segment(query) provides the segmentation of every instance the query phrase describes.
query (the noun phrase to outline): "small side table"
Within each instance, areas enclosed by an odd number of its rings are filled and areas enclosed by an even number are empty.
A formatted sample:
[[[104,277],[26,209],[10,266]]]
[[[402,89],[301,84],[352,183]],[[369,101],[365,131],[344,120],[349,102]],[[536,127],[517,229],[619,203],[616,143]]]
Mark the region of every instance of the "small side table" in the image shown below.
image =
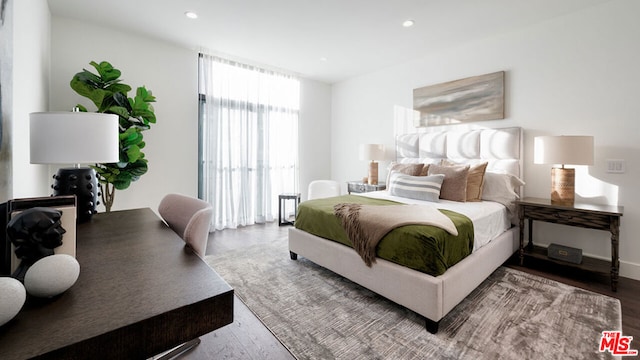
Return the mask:
[[[371,185],[365,182],[359,181],[347,181],[347,189],[349,194],[354,193],[362,193],[375,191],[386,190],[386,184],[381,182],[375,185]]]
[[[553,204],[550,199],[525,198],[516,202],[518,207],[519,217],[520,264],[523,265],[525,257],[544,259],[564,265],[605,272],[609,267],[611,280],[611,290],[617,291],[619,272],[619,233],[620,219],[623,214],[623,206],[582,204],[578,203],[571,205]],[[600,260],[584,258],[584,265],[574,265],[554,261],[547,258],[544,249],[533,245],[532,234],[533,220],[585,228],[603,230],[611,233],[611,263]],[[528,219],[528,244],[524,245],[524,231],[525,219]]]
[[[290,225],[294,225],[294,221],[290,221],[286,220],[286,214],[283,213],[286,211],[286,200],[294,200],[295,204],[294,214],[294,218],[297,217],[297,209],[300,202],[301,197],[301,193],[285,193],[279,195],[279,226]]]

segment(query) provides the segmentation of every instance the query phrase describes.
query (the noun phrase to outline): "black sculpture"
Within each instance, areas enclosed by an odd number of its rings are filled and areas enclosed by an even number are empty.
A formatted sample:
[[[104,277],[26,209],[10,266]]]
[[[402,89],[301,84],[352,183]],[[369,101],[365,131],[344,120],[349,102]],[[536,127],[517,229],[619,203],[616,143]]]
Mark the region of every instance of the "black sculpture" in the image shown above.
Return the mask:
[[[42,258],[54,254],[53,249],[61,245],[63,236],[66,231],[61,224],[62,211],[45,207],[35,207],[26,210],[18,214],[11,219],[7,225],[7,236],[15,247],[15,253],[18,258],[22,260],[20,264],[12,276],[22,282],[29,267]]]

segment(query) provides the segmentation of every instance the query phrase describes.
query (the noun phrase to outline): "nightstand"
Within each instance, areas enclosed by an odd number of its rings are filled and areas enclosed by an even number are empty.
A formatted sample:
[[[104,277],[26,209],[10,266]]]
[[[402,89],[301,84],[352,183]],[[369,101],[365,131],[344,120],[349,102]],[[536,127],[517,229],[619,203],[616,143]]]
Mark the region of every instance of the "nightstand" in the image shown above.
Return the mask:
[[[550,199],[525,198],[515,202],[518,207],[520,231],[519,235],[520,247],[519,253],[521,266],[525,257],[544,259],[555,263],[593,271],[603,272],[610,271],[612,291],[617,291],[617,287],[619,272],[619,233],[620,219],[623,214],[623,206],[582,204],[578,203],[570,205],[553,204]],[[545,249],[533,245],[532,234],[533,220],[592,229],[603,230],[611,233],[611,262],[590,258],[583,258],[583,264],[572,264],[547,258]],[[524,220],[528,219],[528,244],[524,245]]]
[[[279,226],[288,225],[294,225],[294,221],[287,220],[286,211],[286,200],[293,200],[294,204],[294,220],[297,216],[297,208],[300,203],[301,195],[300,193],[286,193],[279,195],[279,210],[278,208],[279,215],[278,220]]]
[[[349,194],[354,193],[361,193],[375,191],[385,190],[386,188],[385,183],[379,183],[376,185],[370,185],[361,181],[347,181],[348,186],[347,189]]]

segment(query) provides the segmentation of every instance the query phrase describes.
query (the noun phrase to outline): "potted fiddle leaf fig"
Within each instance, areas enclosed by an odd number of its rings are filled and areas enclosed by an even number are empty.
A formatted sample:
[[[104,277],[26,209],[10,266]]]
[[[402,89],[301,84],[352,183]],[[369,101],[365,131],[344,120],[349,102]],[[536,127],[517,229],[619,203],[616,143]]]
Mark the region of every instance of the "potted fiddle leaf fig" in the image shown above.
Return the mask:
[[[151,124],[156,123],[156,118],[152,103],[156,101],[152,93],[143,86],[138,87],[133,97],[128,97],[128,93],[133,89],[120,81],[121,72],[106,61],[98,63],[93,61],[89,64],[95,68],[97,74],[85,69],[74,76],[70,83],[71,88],[80,95],[90,99],[97,108],[96,112],[114,114],[119,115],[119,163],[99,163],[91,167],[96,171],[102,192],[102,200],[107,212],[111,211],[115,196],[115,190],[123,190],[128,188],[132,182],[137,180],[148,171],[148,162],[142,150],[145,146],[142,132],[150,129]],[[78,103],[77,110],[86,112],[87,108]]]

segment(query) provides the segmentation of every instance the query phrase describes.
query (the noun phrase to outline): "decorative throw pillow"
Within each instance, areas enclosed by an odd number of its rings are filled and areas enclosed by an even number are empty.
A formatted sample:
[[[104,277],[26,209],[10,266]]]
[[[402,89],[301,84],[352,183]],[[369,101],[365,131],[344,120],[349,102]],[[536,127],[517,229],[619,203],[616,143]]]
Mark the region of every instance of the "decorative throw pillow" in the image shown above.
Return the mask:
[[[429,163],[425,163],[419,175],[417,176],[429,176],[428,171],[431,164]]]
[[[482,197],[484,181],[484,176],[488,163],[489,162],[484,162],[470,166],[467,181],[467,186],[466,201],[481,201]],[[441,165],[446,166],[457,166],[462,165],[446,160],[442,160]]]
[[[492,201],[497,202],[503,205],[507,208],[512,223],[517,224],[518,222],[516,208],[514,201],[519,198],[518,189],[525,184],[521,179],[514,175],[503,173],[499,173],[487,171],[485,174],[485,181],[483,189],[482,200]]]
[[[453,201],[466,202],[467,184],[467,180],[470,166],[468,165],[449,166],[435,165],[430,165],[429,170],[429,175],[441,174],[445,175],[440,194],[440,198]]]
[[[519,187],[525,185],[524,181],[514,175],[503,173],[489,172],[488,170],[485,174],[485,180],[482,197],[483,200],[494,201],[502,204],[508,207],[513,206],[513,202],[520,197],[519,196],[517,191]]]
[[[389,187],[390,194],[396,196],[433,202],[437,202],[440,196],[441,187],[445,176],[441,174],[430,176],[413,176],[395,172],[390,176]]]
[[[420,163],[403,164],[399,163],[391,163],[388,169],[387,186],[390,182],[390,177],[393,172],[397,172],[408,175],[414,176],[418,176],[423,170],[424,164]]]

